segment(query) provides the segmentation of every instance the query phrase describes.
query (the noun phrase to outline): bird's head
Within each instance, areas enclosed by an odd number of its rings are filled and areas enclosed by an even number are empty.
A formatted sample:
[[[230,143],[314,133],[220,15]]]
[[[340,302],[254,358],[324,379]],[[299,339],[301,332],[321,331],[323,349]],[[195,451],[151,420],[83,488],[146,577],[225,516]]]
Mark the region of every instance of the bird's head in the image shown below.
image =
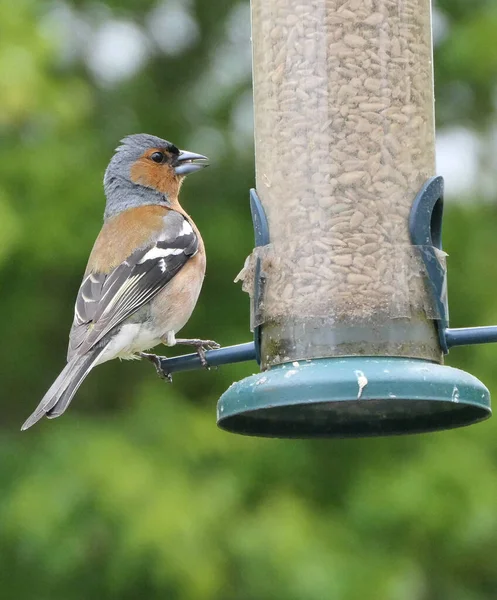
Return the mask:
[[[107,199],[106,216],[107,217],[132,207],[149,204],[174,204],[185,176],[208,166],[208,158],[200,154],[178,149],[174,144],[155,136],[147,134],[134,134],[124,138],[108,165],[104,178],[104,186]]]

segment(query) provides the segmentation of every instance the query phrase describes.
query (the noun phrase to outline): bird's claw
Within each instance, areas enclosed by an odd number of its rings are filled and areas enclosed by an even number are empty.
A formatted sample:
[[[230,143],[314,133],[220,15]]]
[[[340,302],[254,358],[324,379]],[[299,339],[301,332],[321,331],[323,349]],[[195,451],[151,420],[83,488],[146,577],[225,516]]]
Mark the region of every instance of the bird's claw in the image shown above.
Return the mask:
[[[205,352],[209,350],[219,349],[220,345],[216,342],[211,340],[197,340],[202,343],[195,345],[197,352],[199,356],[202,367],[210,371],[210,365],[209,365],[206,357]]]
[[[205,352],[209,350],[219,349],[221,345],[212,340],[190,339],[180,339],[175,341],[178,344],[189,345],[194,346],[196,350],[203,368],[210,369],[210,367],[206,358]]]
[[[164,369],[162,365],[162,361],[167,357],[162,357],[157,355],[143,352],[140,352],[139,355],[142,358],[149,360],[155,367],[157,373],[159,377],[163,380],[169,382],[167,383],[172,383],[172,374]]]

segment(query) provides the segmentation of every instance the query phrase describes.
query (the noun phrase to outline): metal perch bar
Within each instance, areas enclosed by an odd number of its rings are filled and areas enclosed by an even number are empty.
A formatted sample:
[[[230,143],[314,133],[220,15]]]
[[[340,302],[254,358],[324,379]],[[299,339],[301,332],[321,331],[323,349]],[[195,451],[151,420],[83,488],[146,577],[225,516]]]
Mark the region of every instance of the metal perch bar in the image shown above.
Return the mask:
[[[247,343],[206,351],[205,356],[209,366],[218,366],[226,364],[250,361],[256,359],[255,346],[253,341]],[[161,368],[168,373],[198,369],[203,368],[198,353],[193,353],[176,357],[161,359]]]
[[[445,337],[448,348],[457,346],[478,344],[491,343],[497,342],[497,326],[483,326],[481,327],[458,328],[454,329],[449,328],[445,330]]]

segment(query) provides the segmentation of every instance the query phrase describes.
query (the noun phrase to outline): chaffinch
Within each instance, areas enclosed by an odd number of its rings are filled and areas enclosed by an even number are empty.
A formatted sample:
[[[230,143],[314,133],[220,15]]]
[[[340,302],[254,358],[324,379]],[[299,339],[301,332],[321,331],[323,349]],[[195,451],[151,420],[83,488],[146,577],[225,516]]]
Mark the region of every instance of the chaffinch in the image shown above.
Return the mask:
[[[33,413],[21,427],[24,431],[43,417],[54,418],[60,416],[67,408],[78,388],[94,366],[115,358],[145,358],[154,363],[159,373],[169,377],[160,370],[160,357],[143,351],[162,343],[172,347],[177,343],[194,345],[206,366],[204,350],[220,346],[211,340],[189,339],[176,339],[176,334],[188,321],[197,301],[205,274],[206,260],[203,240],[195,224],[179,204],[178,195],[185,176],[207,166],[207,157],[179,149],[170,142],[148,134],[136,134],[124,138],[110,162],[104,176],[106,203],[103,227],[96,240],[76,299],[74,321],[70,332],[67,364]]]

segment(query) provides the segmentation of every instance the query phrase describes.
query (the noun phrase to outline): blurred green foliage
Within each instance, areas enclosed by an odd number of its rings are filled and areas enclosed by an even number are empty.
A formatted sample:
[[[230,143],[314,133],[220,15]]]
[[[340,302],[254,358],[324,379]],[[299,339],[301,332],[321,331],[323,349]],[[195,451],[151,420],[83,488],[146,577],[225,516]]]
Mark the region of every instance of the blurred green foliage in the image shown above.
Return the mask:
[[[248,299],[232,282],[253,244],[247,197],[254,179],[251,143],[237,129],[237,118],[250,90],[250,73],[219,59],[250,42],[227,28],[246,14],[246,3],[226,0],[188,2],[199,33],[181,53],[166,55],[150,40],[148,59],[133,77],[111,84],[98,81],[87,65],[88,45],[59,33],[52,14],[78,14],[86,28],[98,28],[101,20],[120,19],[145,27],[154,2],[110,0],[104,5],[85,0],[62,3],[20,0],[0,3],[0,265],[2,429],[0,435],[0,597],[20,600],[139,599],[198,600],[247,600],[281,598],[289,600],[440,600],[483,600],[497,598],[497,438],[495,421],[458,431],[396,439],[344,441],[282,441],[241,438],[221,432],[215,426],[215,401],[231,382],[255,370],[255,364],[177,375],[173,387],[166,387],[146,364],[113,362],[98,368],[84,384],[67,416],[21,435],[17,430],[63,365],[74,297],[103,212],[101,176],[118,138],[131,132],[148,131],[210,156],[216,140],[213,167],[185,184],[183,200],[204,233],[210,262],[200,305],[184,332],[230,344],[248,340]],[[448,27],[436,53],[438,116],[441,125],[464,123],[484,130],[495,121],[495,102],[497,13],[494,1],[439,0],[439,10]],[[474,203],[447,206],[444,240],[449,253],[451,314],[453,326],[496,323],[497,205]],[[477,375],[496,393],[495,346],[454,349],[448,361]]]

